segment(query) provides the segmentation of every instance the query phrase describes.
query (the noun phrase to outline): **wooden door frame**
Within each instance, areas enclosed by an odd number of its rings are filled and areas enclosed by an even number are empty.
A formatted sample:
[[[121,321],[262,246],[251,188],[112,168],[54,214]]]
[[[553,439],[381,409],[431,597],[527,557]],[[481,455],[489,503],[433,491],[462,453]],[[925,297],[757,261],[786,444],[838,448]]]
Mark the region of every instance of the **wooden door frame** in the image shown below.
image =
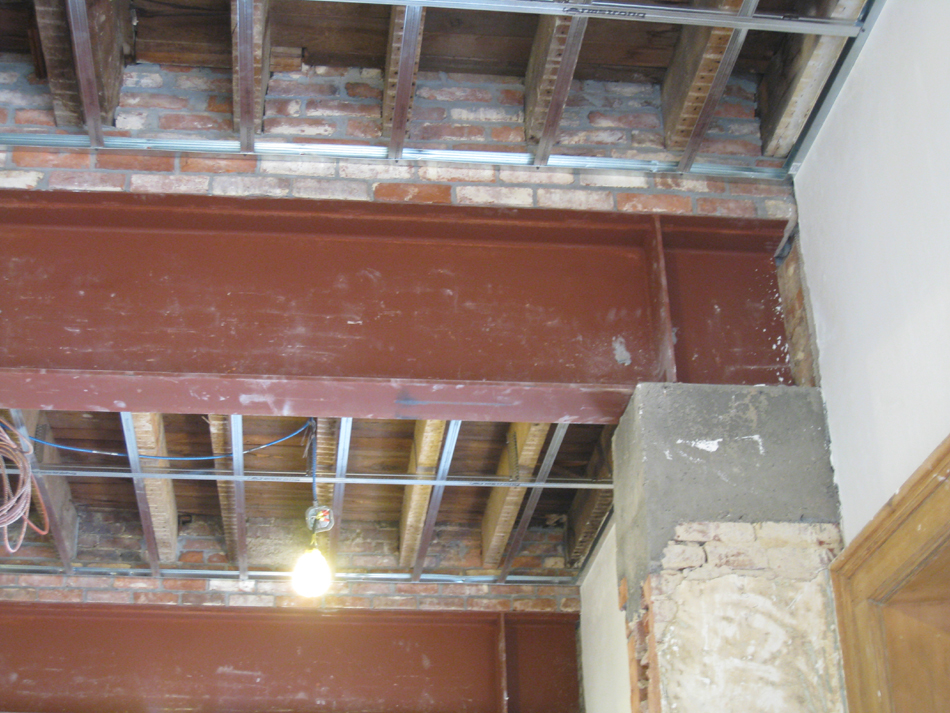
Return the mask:
[[[851,713],[892,713],[894,709],[892,693],[888,679],[883,608],[896,596],[911,577],[925,566],[945,547],[950,546],[950,455],[950,437],[947,437],[854,540],[831,566],[839,626],[849,707]]]

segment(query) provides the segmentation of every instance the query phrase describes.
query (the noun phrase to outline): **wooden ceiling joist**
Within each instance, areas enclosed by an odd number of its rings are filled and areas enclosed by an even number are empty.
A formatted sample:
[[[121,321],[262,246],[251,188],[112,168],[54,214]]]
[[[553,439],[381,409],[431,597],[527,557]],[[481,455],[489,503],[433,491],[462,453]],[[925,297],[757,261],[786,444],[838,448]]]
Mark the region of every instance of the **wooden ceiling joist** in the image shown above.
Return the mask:
[[[88,3],[71,0],[38,0],[35,4],[37,24],[53,102],[54,116],[58,126],[82,126],[86,107],[94,106],[99,114],[96,121],[110,125],[118,102],[123,69],[122,34],[115,5],[107,0],[92,0]]]
[[[668,149],[684,149],[692,135],[733,32],[731,28],[684,26],[682,30],[670,65],[663,83],[661,97],[666,145]],[[742,6],[742,0],[703,0],[695,6],[735,12]]]
[[[534,162],[543,165],[551,153],[567,100],[587,24],[587,17],[546,16],[540,17],[529,61],[525,79],[525,133],[527,141],[538,143]]]
[[[240,132],[242,119],[245,111],[252,116],[252,133],[259,133],[262,128],[265,98],[270,71],[271,39],[270,0],[231,0],[232,62],[234,129]],[[253,91],[243,88],[241,83],[245,75],[249,76]],[[241,40],[240,29],[247,33],[245,41]],[[249,19],[250,28],[244,28],[245,21]],[[248,55],[242,63],[242,52]]]
[[[761,130],[764,156],[786,157],[797,141],[846,43],[846,38],[823,35],[807,35],[795,34],[787,37],[785,43],[773,58],[759,86],[759,110],[762,120]],[[853,20],[859,18],[867,0],[810,0],[802,15],[840,20]]]
[[[384,135],[390,138],[390,158],[400,159],[407,134],[420,60],[425,13],[425,9],[417,6],[393,6],[390,22],[387,54],[386,59],[382,114]]]
[[[432,487],[425,485],[411,485],[405,487],[400,526],[400,538],[399,561],[400,567],[410,567],[414,563],[419,549],[430,498]],[[444,420],[417,420],[409,464],[408,473],[422,478],[431,479],[435,477],[446,424]]]
[[[40,465],[47,467],[54,466],[60,462],[59,451],[34,442],[32,455],[30,461],[37,490],[45,505],[50,527],[50,532],[59,556],[62,561],[67,574],[72,572],[72,560],[76,557],[78,531],[77,512],[73,502],[69,484],[66,478],[45,476],[38,472]],[[54,443],[46,416],[42,411],[11,409],[10,414],[17,429],[23,437],[35,438]]]
[[[612,505],[613,497],[613,490],[579,490],[574,498],[569,511],[567,526],[567,560],[570,567],[582,562],[587,555]],[[603,431],[587,467],[585,478],[594,481],[610,481],[613,475],[611,442],[615,428],[609,425]]]
[[[484,568],[495,568],[500,564],[502,555],[510,537],[525,494],[524,488],[497,487],[492,489],[482,526],[482,559]],[[500,457],[497,473],[499,477],[523,481],[531,479],[549,429],[549,423],[514,423],[509,427],[507,443]]]
[[[135,477],[134,482],[150,563],[154,573],[156,563],[150,560],[157,556],[157,562],[173,562],[177,560],[178,514],[173,482],[170,478],[153,478]],[[149,456],[148,465],[158,468],[168,468],[168,460],[152,460],[168,455],[163,418],[161,413],[123,413],[123,423],[132,471],[141,473],[148,469],[140,462],[140,456]]]
[[[245,500],[244,483],[236,480],[217,480],[217,486],[227,550],[230,561],[238,565],[242,577],[246,577],[247,564],[246,507]],[[215,460],[215,469],[223,471],[243,472],[243,422],[241,416],[227,416],[212,414],[208,418],[213,454],[220,456],[232,453],[240,453],[240,457],[228,458],[219,458]],[[237,423],[236,429],[234,423],[235,419]]]

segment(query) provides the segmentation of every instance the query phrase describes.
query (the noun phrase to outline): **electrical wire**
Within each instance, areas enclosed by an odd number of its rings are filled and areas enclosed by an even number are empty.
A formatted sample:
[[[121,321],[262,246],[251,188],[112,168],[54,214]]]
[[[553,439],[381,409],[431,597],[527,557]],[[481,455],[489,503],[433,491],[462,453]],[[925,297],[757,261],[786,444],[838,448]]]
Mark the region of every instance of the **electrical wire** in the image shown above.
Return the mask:
[[[35,485],[29,457],[33,450],[31,445],[27,451],[12,439],[4,429],[15,430],[9,423],[0,418],[0,424],[5,428],[0,428],[0,481],[2,481],[2,502],[0,502],[0,528],[3,532],[3,543],[8,553],[12,554],[18,551],[23,542],[28,527],[43,536],[49,532],[49,519],[45,504],[37,491],[36,503],[45,524],[42,528],[33,523],[29,517],[33,492]],[[23,526],[15,545],[10,545],[9,528],[22,518]],[[18,480],[15,489],[11,484],[6,462],[11,462],[18,470]]]
[[[29,437],[30,441],[54,448],[67,451],[87,454],[126,458],[129,457],[127,453],[104,451],[74,447],[50,442],[34,437]],[[187,457],[139,455],[140,459],[175,461],[205,461],[230,458],[234,455],[233,451],[228,453],[216,455]],[[274,441],[242,451],[246,455],[281,443],[300,434],[311,426],[311,419],[299,429]],[[10,430],[15,431],[11,425],[0,419],[0,425]],[[4,433],[1,428],[0,433]]]

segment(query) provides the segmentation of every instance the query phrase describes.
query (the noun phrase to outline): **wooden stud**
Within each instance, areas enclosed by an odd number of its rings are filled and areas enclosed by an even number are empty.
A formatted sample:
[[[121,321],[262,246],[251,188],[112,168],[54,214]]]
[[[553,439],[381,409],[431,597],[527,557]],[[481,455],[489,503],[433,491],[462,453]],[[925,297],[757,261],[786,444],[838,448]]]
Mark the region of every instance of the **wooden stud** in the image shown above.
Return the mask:
[[[683,26],[662,87],[661,100],[667,149],[684,149],[693,133],[732,34],[733,30],[726,28]],[[743,0],[700,0],[694,6],[735,12],[740,8]]]
[[[247,548],[244,491],[243,482],[228,480],[217,480],[217,487],[228,556],[231,562],[237,564],[243,576],[247,569]],[[213,414],[208,417],[212,448],[214,455],[223,455],[231,453],[233,448],[230,420],[227,416]],[[219,458],[214,461],[216,470],[228,473],[236,469],[232,458]]]
[[[482,526],[482,558],[484,567],[493,568],[498,566],[514,525],[525,494],[524,488],[497,487],[492,489]],[[526,481],[531,479],[549,429],[549,423],[514,423],[509,427],[507,443],[500,458],[497,475],[501,477]],[[512,460],[516,465],[517,472],[512,473]]]
[[[73,503],[68,481],[65,477],[45,476],[37,471],[44,466],[56,466],[60,461],[59,450],[33,442],[33,454],[30,459],[37,491],[45,504],[50,524],[50,533],[67,574],[72,573],[72,560],[76,557],[78,532],[78,518],[76,509]],[[10,415],[23,440],[27,436],[39,438],[49,442],[53,440],[45,413],[35,410],[10,409]]]
[[[144,478],[144,491],[147,501],[156,543],[159,562],[173,562],[177,560],[178,516],[176,500],[172,480],[159,478]],[[139,456],[167,456],[167,450],[162,413],[131,413],[131,419]],[[147,471],[149,466],[168,468],[168,461],[148,459],[142,471]]]
[[[405,487],[400,527],[399,567],[411,567],[415,561],[421,539],[432,488],[426,485],[411,485]],[[407,473],[430,479],[435,477],[445,429],[446,421],[438,420],[417,420]]]
[[[759,112],[762,119],[761,130],[764,156],[786,157],[797,141],[846,43],[846,38],[827,36],[794,34],[788,36],[781,50],[773,57],[759,87]],[[854,20],[859,18],[867,0],[810,0],[800,14],[804,16],[843,20]]]
[[[251,134],[262,131],[264,106],[268,80],[270,75],[271,41],[270,0],[248,0],[253,2],[252,42],[253,66],[253,96],[250,109],[253,115],[253,128]],[[237,35],[238,23],[239,0],[231,0],[232,66],[233,104],[234,130],[241,131],[241,89],[239,85],[240,75],[240,43]]]
[[[579,490],[576,495],[569,510],[567,528],[567,558],[570,566],[583,561],[590,550],[612,506],[613,490]],[[587,467],[585,479],[596,481],[611,480],[613,475],[612,458],[612,439],[615,427],[605,426]]]
[[[425,7],[393,6],[390,21],[388,46],[385,69],[385,86],[382,113],[384,135],[390,137],[390,158],[400,158],[408,131],[421,54],[422,36],[425,18]]]

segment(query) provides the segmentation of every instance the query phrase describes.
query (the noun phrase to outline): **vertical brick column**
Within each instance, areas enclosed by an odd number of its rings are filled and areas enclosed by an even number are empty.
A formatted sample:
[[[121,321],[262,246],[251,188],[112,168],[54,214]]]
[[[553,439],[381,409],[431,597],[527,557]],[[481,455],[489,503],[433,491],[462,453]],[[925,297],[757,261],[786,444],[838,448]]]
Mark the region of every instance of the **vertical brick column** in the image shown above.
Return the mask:
[[[842,545],[836,524],[838,503],[830,465],[823,411],[816,388],[641,384],[617,431],[613,443],[621,605],[626,611],[633,711],[690,713],[715,709],[724,713],[773,710],[844,711],[843,692],[828,565]]]

